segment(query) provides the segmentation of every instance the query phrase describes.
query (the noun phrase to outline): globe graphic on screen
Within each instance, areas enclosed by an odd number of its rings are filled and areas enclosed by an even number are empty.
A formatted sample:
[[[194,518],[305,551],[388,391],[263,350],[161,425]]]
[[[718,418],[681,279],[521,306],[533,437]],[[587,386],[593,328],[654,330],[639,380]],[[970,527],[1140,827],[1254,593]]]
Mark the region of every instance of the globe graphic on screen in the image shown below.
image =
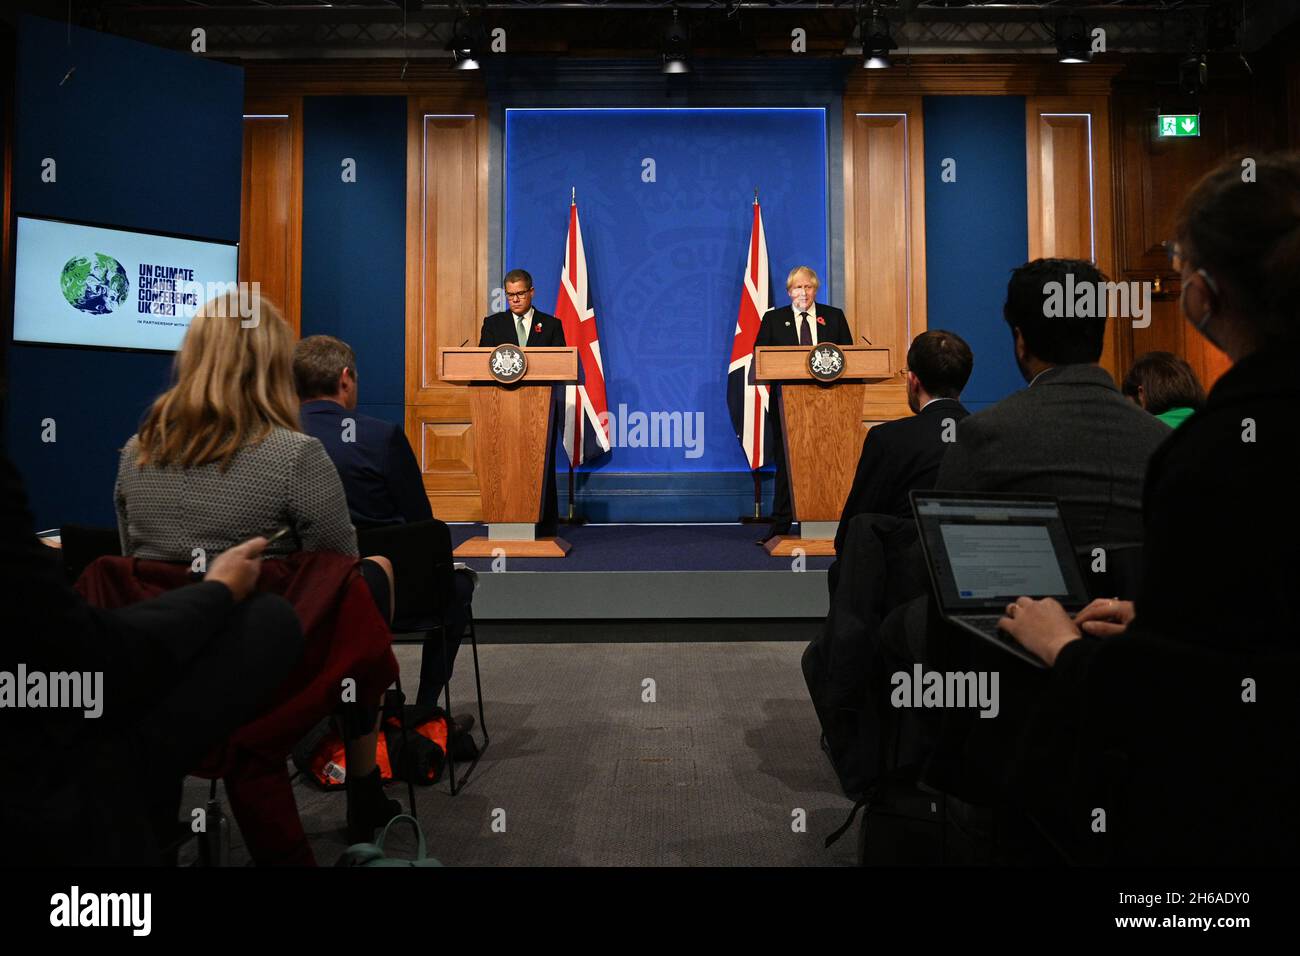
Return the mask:
[[[102,315],[112,313],[125,302],[129,291],[129,281],[126,271],[120,263],[110,256],[100,253],[95,253],[88,256],[76,256],[68,260],[62,270],[60,281],[63,296],[75,308],[83,312],[95,315]]]

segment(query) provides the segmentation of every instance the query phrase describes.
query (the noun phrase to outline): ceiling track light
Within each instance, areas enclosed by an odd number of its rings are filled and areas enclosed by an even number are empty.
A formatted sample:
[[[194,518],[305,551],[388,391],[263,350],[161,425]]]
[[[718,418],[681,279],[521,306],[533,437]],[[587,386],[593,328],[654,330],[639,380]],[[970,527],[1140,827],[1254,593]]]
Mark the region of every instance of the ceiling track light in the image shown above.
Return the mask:
[[[664,34],[661,57],[662,61],[661,73],[666,74],[686,74],[691,72],[689,30],[680,22],[678,10],[674,8],[672,12],[672,19]]]
[[[448,48],[452,54],[454,70],[481,70],[481,59],[487,47],[486,32],[483,23],[479,18],[466,15],[461,15],[456,18]]]
[[[1092,62],[1091,38],[1086,21],[1080,16],[1071,15],[1059,17],[1055,30],[1058,61],[1063,64],[1083,64]]]
[[[873,6],[869,15],[861,21],[859,30],[863,49],[863,68],[868,69],[884,69],[891,67],[890,53],[898,47],[892,37],[888,19],[880,11],[878,7]]]

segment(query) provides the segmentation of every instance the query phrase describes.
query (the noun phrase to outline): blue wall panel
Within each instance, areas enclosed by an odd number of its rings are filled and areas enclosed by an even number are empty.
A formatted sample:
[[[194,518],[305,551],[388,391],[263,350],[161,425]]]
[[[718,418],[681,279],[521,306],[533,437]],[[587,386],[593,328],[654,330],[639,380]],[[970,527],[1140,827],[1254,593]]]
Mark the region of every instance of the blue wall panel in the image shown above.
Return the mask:
[[[977,96],[933,96],[924,98],[928,328],[954,331],[969,343],[975,355],[973,374],[962,399],[973,410],[992,404],[1026,384],[1016,367],[1009,329],[1001,317],[1009,271],[1026,261],[1028,245],[1026,170],[1025,100],[1021,97]],[[942,182],[942,161],[949,157],[956,161],[956,182]]]
[[[405,296],[406,104],[402,97],[308,97],[304,103],[304,184],[302,246],[302,335],[329,334],[347,341],[357,353],[360,411],[401,424],[404,399]],[[356,182],[343,182],[343,159],[356,161]]]
[[[243,72],[237,68],[103,34],[37,18],[23,18],[19,26],[13,191],[15,212],[233,241],[239,240],[241,181]],[[11,343],[12,314],[5,317],[7,387],[4,445],[24,476],[39,528],[67,522],[114,523],[111,491],[119,451],[156,394],[167,385],[171,356],[17,345]],[[44,157],[57,161],[57,182],[40,181]],[[55,419],[57,442],[41,442],[41,421]]]

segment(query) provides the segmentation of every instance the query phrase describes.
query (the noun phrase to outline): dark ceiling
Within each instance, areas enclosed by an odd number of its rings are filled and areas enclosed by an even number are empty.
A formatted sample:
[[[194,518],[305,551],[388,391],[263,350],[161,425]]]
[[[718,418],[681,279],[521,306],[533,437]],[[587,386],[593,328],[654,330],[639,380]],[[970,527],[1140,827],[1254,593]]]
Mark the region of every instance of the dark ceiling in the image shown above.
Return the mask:
[[[509,54],[643,57],[657,54],[674,8],[689,32],[691,49],[699,56],[791,56],[792,31],[803,29],[809,56],[844,56],[857,52],[857,23],[874,5],[888,20],[899,54],[1044,53],[1054,50],[1056,22],[1061,15],[1080,14],[1091,28],[1105,29],[1108,51],[1180,53],[1192,48],[1252,53],[1300,18],[1300,0],[1077,0],[1033,3],[980,0],[819,0],[680,0],[508,0],[421,3],[416,0],[369,0],[365,2],[298,0],[20,0],[7,8],[5,16],[28,12],[177,49],[188,49],[194,29],[203,28],[207,55],[235,59],[345,57],[446,58],[456,19],[468,14],[489,28],[504,29]]]

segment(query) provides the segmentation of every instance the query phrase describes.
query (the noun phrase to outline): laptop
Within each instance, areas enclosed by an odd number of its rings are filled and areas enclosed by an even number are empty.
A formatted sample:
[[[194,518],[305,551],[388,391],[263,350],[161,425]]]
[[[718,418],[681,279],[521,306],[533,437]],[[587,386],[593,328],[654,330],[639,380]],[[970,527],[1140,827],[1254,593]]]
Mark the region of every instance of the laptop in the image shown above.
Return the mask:
[[[996,626],[1009,604],[1020,596],[1056,598],[1071,615],[1089,603],[1085,585],[1055,497],[962,492],[912,491],[910,495],[936,599],[947,621],[1036,666],[1047,666]]]

